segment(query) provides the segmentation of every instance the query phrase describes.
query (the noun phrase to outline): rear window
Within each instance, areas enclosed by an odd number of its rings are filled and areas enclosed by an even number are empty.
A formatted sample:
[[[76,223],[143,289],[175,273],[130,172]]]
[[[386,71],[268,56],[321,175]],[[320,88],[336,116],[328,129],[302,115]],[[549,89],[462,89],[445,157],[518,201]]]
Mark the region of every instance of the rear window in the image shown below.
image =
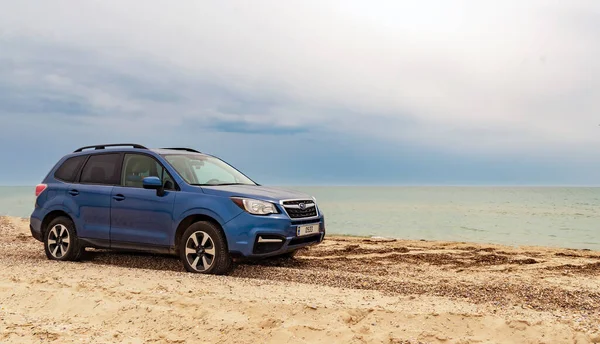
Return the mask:
[[[54,177],[62,181],[69,182],[74,182],[81,167],[85,161],[88,156],[83,155],[81,156],[71,157],[64,161],[62,165],[56,171]]]
[[[88,161],[84,166],[81,177],[81,183],[94,184],[116,185],[120,183],[120,174],[118,170],[120,154],[116,153],[114,154],[109,154],[91,155]]]

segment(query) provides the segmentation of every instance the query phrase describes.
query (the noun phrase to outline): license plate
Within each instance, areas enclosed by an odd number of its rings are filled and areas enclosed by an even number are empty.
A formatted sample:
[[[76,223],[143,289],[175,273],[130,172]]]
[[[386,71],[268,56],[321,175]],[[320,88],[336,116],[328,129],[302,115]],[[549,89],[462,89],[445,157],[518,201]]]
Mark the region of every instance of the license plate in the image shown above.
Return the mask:
[[[318,233],[320,225],[318,223],[316,224],[306,225],[297,227],[297,236],[303,236]]]

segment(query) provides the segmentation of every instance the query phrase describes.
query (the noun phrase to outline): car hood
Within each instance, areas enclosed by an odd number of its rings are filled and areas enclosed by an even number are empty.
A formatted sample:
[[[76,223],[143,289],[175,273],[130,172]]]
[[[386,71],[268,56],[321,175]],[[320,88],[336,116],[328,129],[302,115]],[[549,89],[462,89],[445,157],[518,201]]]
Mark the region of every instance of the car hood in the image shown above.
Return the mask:
[[[251,198],[267,201],[276,202],[289,199],[313,199],[310,195],[296,191],[272,187],[248,185],[226,185],[222,186],[203,186],[201,187],[204,193],[218,196],[227,197],[235,196]]]

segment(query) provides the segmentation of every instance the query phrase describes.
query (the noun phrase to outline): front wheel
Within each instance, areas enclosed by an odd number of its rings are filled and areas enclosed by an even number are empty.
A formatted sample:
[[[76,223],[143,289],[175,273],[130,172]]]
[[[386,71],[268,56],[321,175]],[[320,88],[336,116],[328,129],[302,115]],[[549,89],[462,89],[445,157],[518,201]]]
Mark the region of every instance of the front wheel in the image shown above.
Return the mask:
[[[83,250],[80,246],[78,238],[75,231],[75,227],[72,221],[66,217],[58,217],[50,223],[45,231],[44,238],[44,247],[47,258],[51,260],[66,261],[74,261],[79,259]]]
[[[231,264],[231,258],[227,248],[225,237],[220,229],[211,222],[201,221],[193,224],[185,231],[180,242],[180,257],[186,270],[193,273],[218,274],[224,274],[229,271]]]

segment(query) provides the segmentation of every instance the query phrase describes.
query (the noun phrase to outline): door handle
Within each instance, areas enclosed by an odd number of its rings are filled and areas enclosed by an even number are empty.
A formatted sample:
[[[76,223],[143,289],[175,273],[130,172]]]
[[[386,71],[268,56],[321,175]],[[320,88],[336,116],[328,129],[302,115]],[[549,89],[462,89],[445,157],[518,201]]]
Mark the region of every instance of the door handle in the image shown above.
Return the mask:
[[[70,190],[69,189],[68,193],[73,196],[77,196],[79,193],[79,191],[74,189]]]
[[[117,201],[121,201],[125,200],[125,196],[121,194],[116,194],[118,195],[113,196],[113,199]]]

